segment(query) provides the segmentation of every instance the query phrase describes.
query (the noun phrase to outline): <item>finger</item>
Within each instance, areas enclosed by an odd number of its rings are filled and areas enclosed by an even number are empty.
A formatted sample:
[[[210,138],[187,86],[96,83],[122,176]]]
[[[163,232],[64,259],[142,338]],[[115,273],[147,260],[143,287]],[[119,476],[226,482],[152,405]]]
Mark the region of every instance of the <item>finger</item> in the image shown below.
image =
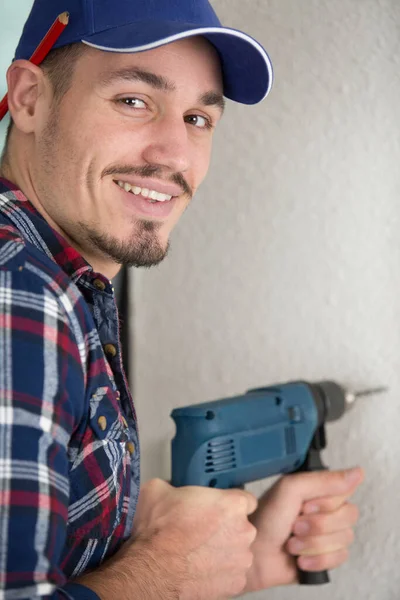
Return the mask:
[[[297,561],[299,568],[305,571],[315,572],[334,569],[345,563],[349,557],[349,552],[346,548],[332,553],[312,557],[304,556],[298,558]]]
[[[294,485],[296,488],[296,493],[302,500],[302,504],[308,501],[327,497],[328,496],[337,496],[348,495],[354,492],[356,488],[364,479],[364,473],[362,469],[358,467],[353,469],[341,471],[321,471],[295,474],[287,476],[283,481],[282,485],[287,487]]]
[[[287,551],[294,556],[313,556],[323,554],[327,554],[348,548],[354,541],[354,533],[353,529],[349,528],[342,531],[325,535],[308,537],[304,538],[294,537],[290,538],[287,544]]]
[[[349,494],[338,496],[315,499],[304,503],[302,510],[302,513],[306,515],[310,514],[314,514],[320,512],[333,512],[339,508],[347,502],[348,498],[352,496],[355,490],[351,490]]]
[[[258,500],[255,495],[245,490],[233,489],[228,490],[224,490],[222,491],[225,497],[229,498],[229,503],[231,500],[237,502],[239,506],[242,506],[248,516],[256,510],[258,504]]]
[[[293,534],[300,536],[311,536],[328,534],[343,530],[354,526],[357,522],[359,518],[359,510],[357,506],[350,503],[346,503],[335,511],[328,513],[322,513],[305,516],[300,516],[296,521],[293,527]]]

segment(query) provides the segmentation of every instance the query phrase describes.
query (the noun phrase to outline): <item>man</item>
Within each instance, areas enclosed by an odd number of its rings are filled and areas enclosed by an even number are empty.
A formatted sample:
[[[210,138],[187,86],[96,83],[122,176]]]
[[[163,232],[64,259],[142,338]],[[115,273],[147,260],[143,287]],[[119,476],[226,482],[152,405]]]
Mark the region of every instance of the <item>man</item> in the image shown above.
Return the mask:
[[[166,255],[171,231],[207,173],[213,132],[222,115],[225,97],[251,105],[263,99],[270,89],[272,73],[268,56],[259,44],[243,33],[222,28],[207,0],[36,0],[7,75],[9,108],[12,120],[1,165],[0,210],[1,420],[0,586],[2,598],[150,599],[219,600],[247,592],[296,582],[296,566],[311,571],[334,568],[346,561],[358,509],[347,501],[362,480],[362,471],[298,474],[283,479],[258,501],[247,491],[189,487],[176,489],[159,479],[139,487],[139,447],[135,412],[122,367],[117,315],[111,282],[122,264],[140,267],[158,264]],[[27,61],[54,18],[68,9],[71,21],[46,61],[38,68]]]

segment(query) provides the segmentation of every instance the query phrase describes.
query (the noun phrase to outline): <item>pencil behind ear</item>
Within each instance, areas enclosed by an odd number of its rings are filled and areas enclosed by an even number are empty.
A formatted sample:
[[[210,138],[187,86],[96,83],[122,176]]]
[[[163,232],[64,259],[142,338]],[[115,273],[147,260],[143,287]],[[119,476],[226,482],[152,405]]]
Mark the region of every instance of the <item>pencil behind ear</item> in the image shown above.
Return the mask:
[[[59,15],[50,28],[33,53],[30,58],[30,62],[35,65],[40,65],[43,61],[69,23],[69,12],[64,12]],[[0,102],[0,122],[8,112],[8,97],[7,93]]]

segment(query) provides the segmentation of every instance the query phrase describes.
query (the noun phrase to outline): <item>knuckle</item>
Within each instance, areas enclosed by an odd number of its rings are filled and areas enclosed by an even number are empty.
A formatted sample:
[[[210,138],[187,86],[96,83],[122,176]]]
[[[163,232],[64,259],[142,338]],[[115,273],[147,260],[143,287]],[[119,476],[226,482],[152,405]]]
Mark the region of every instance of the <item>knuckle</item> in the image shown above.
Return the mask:
[[[255,540],[258,532],[256,527],[253,525],[248,521],[248,524],[246,528],[249,541],[250,544],[252,544]]]
[[[237,574],[232,578],[232,582],[231,589],[229,590],[231,595],[237,595],[241,593],[244,589],[247,583],[247,579],[246,574],[242,573],[241,574]]]
[[[158,485],[158,481],[160,481],[156,478],[148,480],[146,483],[145,482],[142,486],[142,489],[150,489]]]
[[[234,489],[230,490],[224,490],[222,499],[223,503],[230,507],[234,507],[232,508],[238,509],[243,506],[246,502],[245,497],[242,491]]]
[[[245,492],[246,496],[247,505],[256,508],[258,501],[255,495],[247,491]]]
[[[254,556],[252,552],[248,549],[237,554],[235,560],[236,564],[236,568],[235,572],[239,575],[241,574],[245,575],[252,565],[254,560]]]
[[[160,478],[157,478],[157,477],[150,480],[149,483],[157,486],[161,486],[168,485],[167,482],[166,482]]]
[[[249,502],[249,498],[247,494],[245,494],[241,493],[237,495],[236,505],[239,511],[242,512],[248,511],[247,510]]]
[[[233,493],[234,494],[228,493],[230,494],[225,495],[220,506],[225,518],[230,517],[230,518],[234,517],[236,518],[240,515],[242,516],[245,512],[244,507],[246,503],[245,499],[240,495]]]
[[[245,555],[242,563],[246,570],[249,570],[251,567],[253,563],[254,557],[253,553],[250,551],[248,551]]]
[[[257,505],[257,500],[253,495],[248,492],[242,491],[238,491],[235,495],[235,499],[234,506],[239,512],[247,514],[249,512],[253,512]]]
[[[143,491],[149,492],[152,493],[156,493],[161,490],[162,486],[167,482],[165,482],[159,478],[153,478],[144,483],[141,489]]]
[[[257,530],[247,519],[246,521],[241,529],[241,535],[242,543],[246,544],[247,546],[251,546],[256,538],[257,534]]]

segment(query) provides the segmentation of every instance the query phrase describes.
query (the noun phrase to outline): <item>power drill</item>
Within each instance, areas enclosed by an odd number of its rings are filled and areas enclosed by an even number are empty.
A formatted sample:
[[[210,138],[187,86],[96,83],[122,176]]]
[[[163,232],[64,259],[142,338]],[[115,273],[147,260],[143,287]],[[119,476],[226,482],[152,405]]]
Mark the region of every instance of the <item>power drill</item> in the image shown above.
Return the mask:
[[[326,469],[321,458],[321,452],[326,446],[325,423],[340,419],[359,397],[385,392],[387,388],[378,388],[352,393],[333,381],[324,381],[313,383],[296,381],[250,390],[242,395],[174,409],[171,414],[176,424],[176,434],[172,441],[172,472],[171,483],[175,486],[198,485],[226,489],[236,487],[244,488],[244,484],[272,476],[300,471],[314,471]],[[299,570],[299,583],[311,585],[329,583],[329,576],[326,571],[314,573]]]

